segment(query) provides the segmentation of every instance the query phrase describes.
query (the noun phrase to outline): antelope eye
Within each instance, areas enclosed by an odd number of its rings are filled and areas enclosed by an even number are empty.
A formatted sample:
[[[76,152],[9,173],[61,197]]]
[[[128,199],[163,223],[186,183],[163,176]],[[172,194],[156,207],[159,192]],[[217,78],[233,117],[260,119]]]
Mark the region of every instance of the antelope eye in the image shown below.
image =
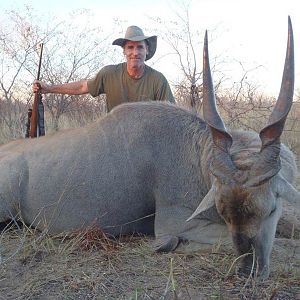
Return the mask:
[[[271,211],[269,215],[270,217],[276,210],[276,205]]]

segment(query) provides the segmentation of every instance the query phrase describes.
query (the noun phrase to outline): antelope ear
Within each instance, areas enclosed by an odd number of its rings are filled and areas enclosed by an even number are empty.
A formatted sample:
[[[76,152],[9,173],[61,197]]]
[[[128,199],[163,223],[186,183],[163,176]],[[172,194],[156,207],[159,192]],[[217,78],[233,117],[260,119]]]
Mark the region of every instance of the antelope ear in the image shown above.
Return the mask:
[[[294,186],[281,176],[279,176],[278,179],[277,184],[277,188],[279,195],[291,204],[296,207],[300,207],[300,192],[297,191]]]
[[[193,213],[186,221],[187,222],[191,220],[200,214],[205,212],[215,206],[215,201],[216,189],[214,183],[209,191],[200,203],[199,205]]]

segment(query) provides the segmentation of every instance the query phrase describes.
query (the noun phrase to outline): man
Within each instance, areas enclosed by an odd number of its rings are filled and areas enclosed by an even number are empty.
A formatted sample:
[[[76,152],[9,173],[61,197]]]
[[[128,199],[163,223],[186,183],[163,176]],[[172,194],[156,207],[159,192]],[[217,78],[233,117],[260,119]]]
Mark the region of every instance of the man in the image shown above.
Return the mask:
[[[157,44],[157,36],[145,36],[142,30],[136,26],[128,27],[124,38],[117,39],[111,44],[117,45],[122,47],[126,62],[115,65],[110,65],[103,67],[93,79],[89,80],[83,80],[75,82],[56,85],[49,85],[43,82],[36,80],[33,85],[33,91],[41,90],[41,93],[51,93],[75,95],[90,94],[95,97],[101,94],[106,94],[107,104],[107,110],[109,111],[114,107],[122,103],[127,102],[154,100],[168,101],[174,103],[175,101],[169,85],[164,75],[145,64],[146,61],[152,58],[156,50]]]

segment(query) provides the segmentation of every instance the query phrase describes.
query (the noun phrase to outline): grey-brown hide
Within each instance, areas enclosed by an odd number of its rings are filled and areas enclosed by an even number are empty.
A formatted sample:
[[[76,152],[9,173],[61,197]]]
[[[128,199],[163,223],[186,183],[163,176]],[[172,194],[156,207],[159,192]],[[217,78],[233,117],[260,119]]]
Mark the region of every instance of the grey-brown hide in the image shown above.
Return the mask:
[[[247,180],[238,181],[238,188],[234,180],[227,181],[227,173],[222,172],[222,158],[217,147],[216,137],[219,133],[193,113],[175,105],[159,102],[147,102],[120,105],[102,119],[84,128],[60,132],[54,135],[31,140],[19,140],[0,147],[0,222],[13,218],[20,213],[24,221],[40,229],[55,233],[73,230],[96,223],[107,233],[112,235],[127,234],[135,232],[148,233],[155,233],[157,250],[170,251],[176,248],[182,240],[194,241],[202,244],[212,244],[222,236],[227,237],[227,231],[215,207],[216,201],[219,212],[224,218],[232,232],[241,232],[246,236],[248,231],[237,231],[243,224],[235,228],[226,218],[238,209],[248,211],[240,202],[256,199],[256,203],[249,208],[262,217],[258,223],[253,222],[250,239],[255,238],[255,230],[265,222],[272,223],[266,227],[270,232],[260,232],[261,237],[266,234],[273,238],[277,220],[280,214],[280,197],[292,190],[293,175],[296,171],[295,161],[291,152],[285,147],[281,148],[282,169],[271,178],[256,185],[247,186]],[[229,155],[225,158],[236,170],[248,168],[249,177],[240,174],[256,183],[256,173],[251,171],[252,156],[260,151],[261,139],[254,133],[223,131],[232,143]],[[233,240],[241,240],[244,244],[241,252],[248,250],[248,241],[244,242],[244,235],[236,235]],[[269,222],[267,215],[275,208],[276,220]],[[231,194],[232,198],[232,206],[221,205]],[[230,178],[240,180],[229,167]],[[267,242],[268,247],[265,252],[269,255],[271,242]],[[213,89],[204,82],[204,87],[209,90]],[[191,221],[186,221],[196,211]],[[236,216],[236,223],[240,222]]]
[[[201,161],[201,157],[210,155],[211,141],[210,134],[205,123],[197,115],[171,104],[156,102],[140,103],[126,104],[118,107],[102,119],[84,128],[60,132],[54,135],[30,140],[19,140],[0,147],[0,194],[1,198],[0,221],[4,221],[13,217],[20,211],[24,221],[42,230],[47,229],[51,234],[77,229],[95,222],[107,233],[114,235],[136,232],[149,233],[154,232],[154,213],[156,237],[167,237],[188,238],[190,230],[197,227],[198,221],[186,222],[187,218],[195,209],[208,190],[211,183],[207,171],[207,159]],[[166,250],[170,247],[166,239]]]
[[[286,199],[299,206],[300,200],[299,193],[289,184],[295,175],[296,170],[294,167],[295,163],[292,155],[285,146],[280,144],[280,139],[286,119],[292,104],[294,85],[294,51],[292,25],[289,17],[288,24],[288,40],[286,57],[280,93],[276,104],[266,127],[261,130],[258,138],[252,137],[250,133],[240,133],[227,131],[220,116],[217,112],[208,56],[207,33],[205,38],[203,78],[203,115],[211,130],[213,142],[212,159],[210,169],[215,178],[211,189],[214,193],[208,193],[189,220],[202,213],[209,207],[216,206],[218,212],[226,223],[233,240],[238,255],[244,255],[241,264],[241,272],[248,273],[255,266],[259,275],[264,278],[269,276],[269,261],[275,235],[277,223],[281,215],[282,199]],[[245,256],[248,253],[252,255]]]

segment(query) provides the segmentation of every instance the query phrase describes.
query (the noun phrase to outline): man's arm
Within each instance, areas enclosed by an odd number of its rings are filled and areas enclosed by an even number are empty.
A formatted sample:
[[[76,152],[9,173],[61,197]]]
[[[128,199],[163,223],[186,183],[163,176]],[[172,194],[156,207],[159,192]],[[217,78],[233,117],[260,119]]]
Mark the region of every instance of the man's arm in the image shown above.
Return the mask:
[[[39,91],[43,94],[50,93],[60,94],[77,95],[81,95],[86,94],[88,93],[88,89],[87,80],[83,80],[75,82],[68,83],[55,85],[49,85],[41,81],[35,80],[33,84],[33,92],[35,92]]]

